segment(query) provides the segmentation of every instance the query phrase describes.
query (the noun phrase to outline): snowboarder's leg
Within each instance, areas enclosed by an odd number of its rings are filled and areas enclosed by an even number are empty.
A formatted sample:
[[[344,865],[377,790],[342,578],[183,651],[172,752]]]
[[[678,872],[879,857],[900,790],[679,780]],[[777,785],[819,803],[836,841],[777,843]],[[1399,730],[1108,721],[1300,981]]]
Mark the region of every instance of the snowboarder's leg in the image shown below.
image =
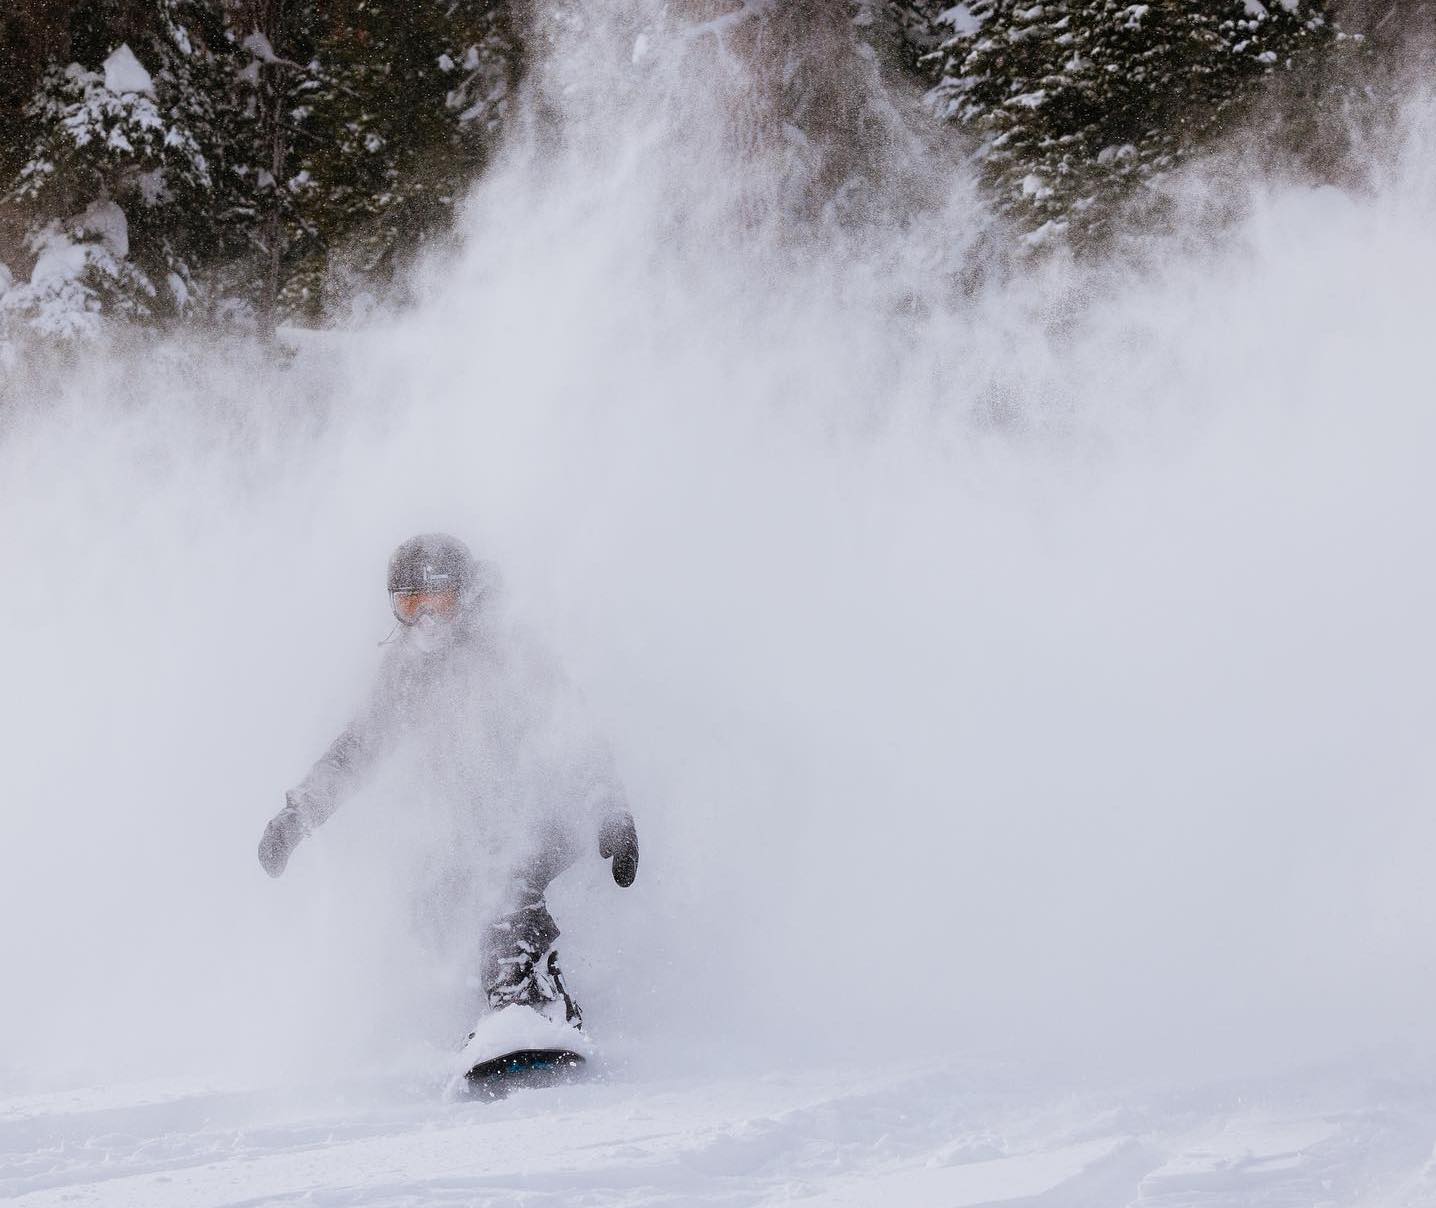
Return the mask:
[[[575,860],[578,849],[566,829],[557,826],[544,830],[530,857],[514,867],[504,912],[487,930],[481,973],[489,1010],[480,1017],[459,1056],[466,1093],[493,1099],[518,1086],[546,1085],[579,1076],[595,1049],[583,1029],[579,1008],[565,989],[554,944],[560,932],[547,908],[544,895],[550,883]]]
[[[575,853],[559,833],[550,833],[537,852],[514,869],[507,909],[487,930],[481,978],[489,1006],[496,1010],[509,1005],[528,1005],[576,1027],[582,1025],[581,1012],[564,985],[554,945],[560,933],[543,896],[552,880],[573,862]]]

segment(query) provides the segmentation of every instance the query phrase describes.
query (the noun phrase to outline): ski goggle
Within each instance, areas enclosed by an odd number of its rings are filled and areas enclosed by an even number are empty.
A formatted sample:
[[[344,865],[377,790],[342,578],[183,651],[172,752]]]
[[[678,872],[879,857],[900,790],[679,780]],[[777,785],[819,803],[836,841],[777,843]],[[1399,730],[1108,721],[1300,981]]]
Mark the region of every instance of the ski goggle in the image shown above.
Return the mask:
[[[457,616],[459,609],[459,595],[456,589],[437,590],[397,591],[390,593],[394,616],[404,625],[414,625],[423,615],[428,614],[445,621],[451,621]]]

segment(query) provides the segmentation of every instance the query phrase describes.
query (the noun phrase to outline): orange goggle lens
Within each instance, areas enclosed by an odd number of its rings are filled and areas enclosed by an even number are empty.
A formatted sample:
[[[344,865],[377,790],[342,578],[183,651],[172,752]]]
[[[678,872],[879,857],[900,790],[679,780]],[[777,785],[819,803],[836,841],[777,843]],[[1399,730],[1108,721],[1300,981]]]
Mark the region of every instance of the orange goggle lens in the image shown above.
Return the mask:
[[[412,591],[391,593],[391,600],[394,614],[399,621],[407,625],[415,624],[426,613],[442,620],[452,620],[458,613],[458,593],[453,590],[439,591]]]

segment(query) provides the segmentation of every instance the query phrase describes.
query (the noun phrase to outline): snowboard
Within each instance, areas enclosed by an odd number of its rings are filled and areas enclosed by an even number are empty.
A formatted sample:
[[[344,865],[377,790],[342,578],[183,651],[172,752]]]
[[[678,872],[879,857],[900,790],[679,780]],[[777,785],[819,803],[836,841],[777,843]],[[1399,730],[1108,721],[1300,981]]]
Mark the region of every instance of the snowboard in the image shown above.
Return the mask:
[[[562,1003],[540,1005],[511,1004],[482,1016],[470,1034],[455,1066],[457,1089],[468,1095],[491,1099],[503,1097],[514,1089],[551,1086],[577,1080],[596,1048],[581,1028],[560,1014]]]
[[[575,1052],[559,1049],[522,1049],[482,1061],[473,1066],[465,1076],[468,1094],[480,1098],[494,1100],[503,1098],[514,1090],[554,1086],[577,1081],[584,1073],[586,1058]]]

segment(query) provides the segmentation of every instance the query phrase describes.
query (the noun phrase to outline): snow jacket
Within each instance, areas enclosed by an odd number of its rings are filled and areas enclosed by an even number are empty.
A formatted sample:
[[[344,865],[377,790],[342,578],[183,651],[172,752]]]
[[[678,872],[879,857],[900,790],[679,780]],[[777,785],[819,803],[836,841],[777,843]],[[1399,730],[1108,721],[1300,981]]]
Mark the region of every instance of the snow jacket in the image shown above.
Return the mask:
[[[578,694],[534,642],[490,608],[456,621],[454,640],[442,651],[425,652],[406,628],[386,648],[375,683],[356,716],[285,799],[308,832],[318,826],[364,784],[377,763],[388,754],[408,745],[424,780],[423,791],[440,793],[454,801],[499,843],[523,833],[567,846],[596,837],[604,818],[627,807],[609,753],[589,728]]]

